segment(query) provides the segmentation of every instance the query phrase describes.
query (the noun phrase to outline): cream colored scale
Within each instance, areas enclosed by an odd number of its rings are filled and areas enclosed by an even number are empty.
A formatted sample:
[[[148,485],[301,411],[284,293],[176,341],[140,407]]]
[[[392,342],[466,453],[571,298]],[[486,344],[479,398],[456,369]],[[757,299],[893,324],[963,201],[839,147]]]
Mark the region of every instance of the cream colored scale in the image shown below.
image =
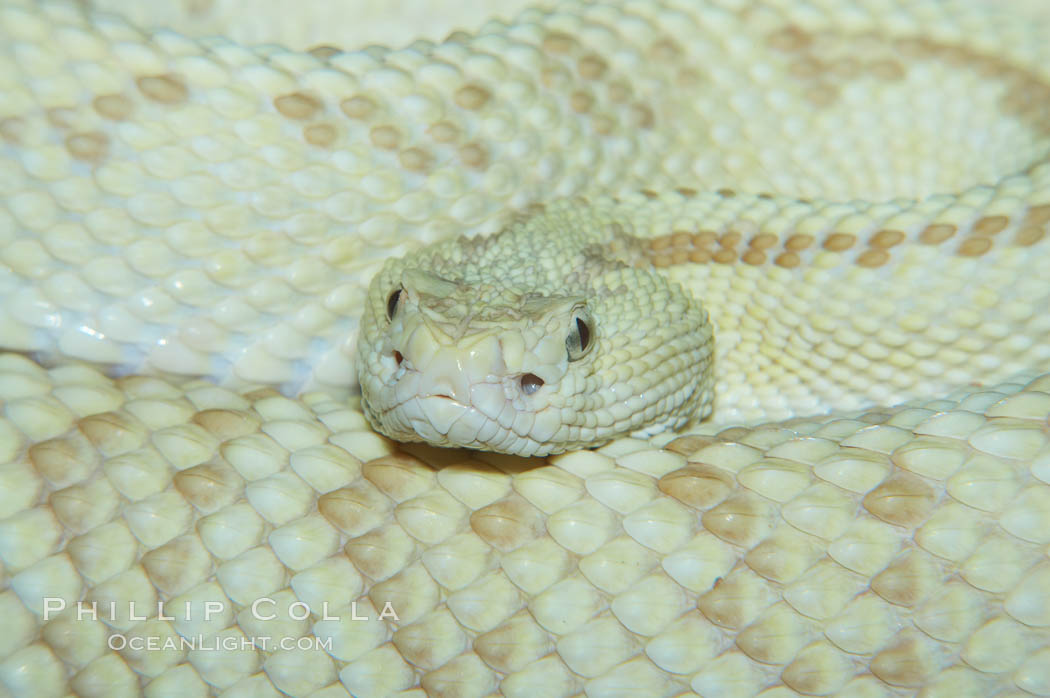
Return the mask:
[[[230,7],[218,2],[107,9],[62,2],[0,2],[0,686],[4,695],[1050,695],[1047,12],[1040,2],[569,3],[405,49],[341,50],[363,43],[339,29],[361,27],[298,5],[291,18],[259,6],[223,29]],[[550,250],[552,222],[606,220],[620,242],[583,251],[592,262],[623,262],[637,289],[675,283],[708,313],[713,338],[712,421],[540,459],[399,443],[376,434],[355,394],[367,285],[386,259],[417,253],[426,244],[521,227],[540,250]],[[596,329],[589,352],[569,362],[573,314],[593,306],[531,304],[537,346],[565,365],[599,362],[607,319],[587,316]],[[594,392],[570,415],[597,423],[641,395]],[[557,382],[536,360],[523,406]],[[115,602],[96,618],[75,616],[76,601]],[[666,341],[609,362],[641,367]],[[455,298],[442,291],[452,272],[423,283],[432,298]],[[609,381],[645,388],[647,369]],[[242,645],[263,636],[294,641],[289,647]],[[119,642],[141,638],[159,648],[140,651]],[[276,615],[264,621],[251,612],[254,601]],[[270,45],[248,45],[272,26]],[[397,14],[433,26],[421,11]]]

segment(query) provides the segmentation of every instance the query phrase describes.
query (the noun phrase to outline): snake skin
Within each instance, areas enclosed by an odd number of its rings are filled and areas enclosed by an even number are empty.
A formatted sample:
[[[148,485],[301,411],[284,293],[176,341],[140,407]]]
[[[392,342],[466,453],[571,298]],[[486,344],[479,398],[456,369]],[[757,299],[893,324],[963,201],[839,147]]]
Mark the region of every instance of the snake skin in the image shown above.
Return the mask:
[[[573,3],[399,50],[338,51],[339,32],[308,51],[143,29],[75,2],[0,1],[0,338],[0,373],[0,696],[737,695],[1050,695],[1050,163],[1050,15],[1040,2],[687,2]],[[533,208],[614,213],[633,239],[621,253],[678,283],[710,313],[714,343],[714,415],[691,428],[540,459],[393,442],[374,433],[356,393],[357,332],[369,282],[384,262],[436,241],[542,222]],[[195,0],[181,10],[196,22],[209,6]]]

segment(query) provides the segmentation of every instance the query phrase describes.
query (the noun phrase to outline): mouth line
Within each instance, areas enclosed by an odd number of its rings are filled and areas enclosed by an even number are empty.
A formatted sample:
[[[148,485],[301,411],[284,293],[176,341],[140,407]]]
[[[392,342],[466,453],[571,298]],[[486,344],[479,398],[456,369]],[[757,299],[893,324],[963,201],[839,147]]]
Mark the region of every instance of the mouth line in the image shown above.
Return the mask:
[[[413,401],[435,399],[440,399],[451,402],[466,408],[473,409],[477,409],[470,403],[463,403],[450,396],[441,394],[424,395],[416,394],[405,400],[396,403],[381,411],[384,414],[388,414],[405,406]]]

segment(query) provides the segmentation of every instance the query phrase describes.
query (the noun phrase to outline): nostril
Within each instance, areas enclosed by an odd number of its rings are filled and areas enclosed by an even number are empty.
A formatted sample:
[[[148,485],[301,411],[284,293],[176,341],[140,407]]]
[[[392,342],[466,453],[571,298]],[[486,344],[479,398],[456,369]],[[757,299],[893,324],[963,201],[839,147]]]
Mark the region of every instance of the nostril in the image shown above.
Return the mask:
[[[395,350],[393,354],[394,359],[397,365],[400,367],[403,361],[403,355],[399,351]]]
[[[520,383],[522,390],[526,395],[531,395],[544,385],[544,381],[533,373],[526,373],[521,376]]]

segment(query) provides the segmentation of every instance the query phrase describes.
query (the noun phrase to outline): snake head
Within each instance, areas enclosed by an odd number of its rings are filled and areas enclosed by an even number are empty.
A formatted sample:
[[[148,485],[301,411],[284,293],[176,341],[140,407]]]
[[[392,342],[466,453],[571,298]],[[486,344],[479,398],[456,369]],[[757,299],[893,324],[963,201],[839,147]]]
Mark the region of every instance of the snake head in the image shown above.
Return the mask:
[[[544,292],[489,277],[466,280],[398,260],[389,264],[373,281],[358,343],[358,371],[365,413],[375,429],[394,439],[531,456],[557,453],[584,445],[594,447],[619,435],[649,433],[682,426],[710,402],[711,329],[704,312],[681,288],[657,274],[624,267],[608,270],[582,284],[566,283]]]
[[[589,388],[589,359],[602,334],[583,297],[523,292],[496,284],[470,284],[454,281],[411,267],[387,282],[363,321],[359,357],[359,372],[367,415],[375,428],[394,439],[532,455],[547,451],[549,444],[568,435],[561,412]]]
[[[711,411],[713,332],[704,308],[680,286],[651,268],[640,268],[624,257],[633,240],[623,226],[582,218],[568,201],[489,237],[446,241],[388,262],[372,281],[358,339],[358,373],[365,413],[375,429],[394,439],[531,456],[596,446],[625,434],[649,434],[680,426]]]

